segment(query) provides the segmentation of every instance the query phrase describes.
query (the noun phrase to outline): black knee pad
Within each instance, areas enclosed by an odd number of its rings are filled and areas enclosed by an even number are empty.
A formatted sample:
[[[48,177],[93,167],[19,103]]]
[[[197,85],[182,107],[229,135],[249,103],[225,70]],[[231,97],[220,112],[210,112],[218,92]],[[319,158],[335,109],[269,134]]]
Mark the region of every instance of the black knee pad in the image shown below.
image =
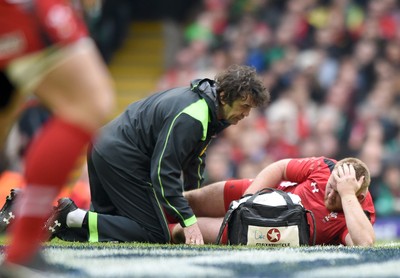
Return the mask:
[[[0,110],[1,110],[7,107],[10,102],[10,101],[12,98],[13,93],[15,92],[15,88],[11,82],[3,71],[0,71]]]

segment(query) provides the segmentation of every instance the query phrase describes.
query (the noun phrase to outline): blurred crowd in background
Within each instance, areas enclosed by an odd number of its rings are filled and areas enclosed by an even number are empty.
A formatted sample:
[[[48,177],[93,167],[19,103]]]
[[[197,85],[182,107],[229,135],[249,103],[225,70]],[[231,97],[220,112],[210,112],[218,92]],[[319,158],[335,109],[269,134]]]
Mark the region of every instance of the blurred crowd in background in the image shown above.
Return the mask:
[[[303,0],[274,1],[268,0],[204,0],[204,7],[183,30],[182,42],[173,62],[159,83],[159,89],[187,85],[188,80],[201,76],[213,77],[219,70],[231,64],[247,64],[255,67],[272,94],[272,101],[266,109],[257,111],[213,141],[208,150],[206,184],[225,179],[254,177],[263,167],[278,159],[296,157],[325,156],[337,159],[352,156],[360,158],[369,166],[372,177],[371,192],[375,200],[378,215],[400,214],[400,3],[395,0],[333,0],[329,1]]]
[[[251,178],[270,163],[283,158],[322,156],[339,159],[350,156],[358,157],[368,165],[372,176],[371,191],[379,216],[400,215],[400,3],[395,0],[204,0],[200,1],[179,1],[182,11],[168,1],[155,1],[175,13],[164,21],[170,31],[166,43],[169,48],[165,72],[157,86],[157,91],[179,86],[187,86],[192,79],[205,77],[212,78],[222,69],[232,64],[247,64],[255,67],[271,93],[272,101],[266,108],[257,110],[237,125],[229,128],[211,143],[207,152],[206,184],[233,178]],[[137,4],[142,1],[101,1],[104,5],[97,6],[98,1],[86,1],[88,24],[106,61],[110,61],[113,53],[121,44]],[[191,9],[182,9],[190,3]],[[111,19],[119,21],[110,25]]]

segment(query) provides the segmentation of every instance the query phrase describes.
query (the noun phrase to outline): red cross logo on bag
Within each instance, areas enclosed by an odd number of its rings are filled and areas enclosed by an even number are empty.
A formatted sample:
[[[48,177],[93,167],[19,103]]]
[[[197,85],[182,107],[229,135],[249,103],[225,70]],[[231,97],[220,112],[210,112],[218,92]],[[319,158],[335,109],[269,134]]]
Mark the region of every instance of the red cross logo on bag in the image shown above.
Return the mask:
[[[278,242],[280,239],[281,235],[279,230],[275,228],[271,229],[270,229],[267,234],[267,237],[270,242]]]

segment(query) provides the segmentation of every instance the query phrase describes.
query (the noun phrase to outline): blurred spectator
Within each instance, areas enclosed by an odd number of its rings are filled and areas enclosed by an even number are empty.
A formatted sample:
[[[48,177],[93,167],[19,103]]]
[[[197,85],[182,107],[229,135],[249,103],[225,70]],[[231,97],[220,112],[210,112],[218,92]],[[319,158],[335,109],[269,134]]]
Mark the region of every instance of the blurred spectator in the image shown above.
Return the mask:
[[[209,0],[192,22],[188,24],[184,47],[179,50],[175,66],[168,70],[163,80],[169,80],[167,87],[180,80],[179,76],[191,75],[198,71],[206,71],[212,75],[214,68],[225,67],[233,63],[243,63],[256,67],[265,84],[271,92],[272,102],[266,111],[258,111],[241,123],[214,140],[213,144],[224,151],[212,152],[217,156],[212,159],[223,164],[220,170],[210,169],[210,176],[232,175],[232,178],[251,177],[256,169],[281,158],[292,157],[325,156],[339,158],[350,156],[360,157],[370,168],[373,179],[371,189],[374,198],[380,198],[388,184],[386,171],[392,172],[399,165],[388,168],[384,162],[390,154],[400,151],[400,2],[393,0],[328,0],[324,1],[308,0],[245,0],[239,1]],[[203,41],[202,47],[192,47],[194,41]],[[222,9],[214,9],[210,3]],[[192,30],[203,30],[197,33]]]
[[[377,196],[375,200],[375,206],[378,216],[400,215],[400,161],[398,158],[397,161],[390,161],[386,163],[384,167],[382,177],[382,181],[378,184]]]
[[[134,1],[126,0],[102,0],[101,3],[91,9],[92,13],[89,13],[86,19],[91,35],[95,41],[106,63],[110,62],[116,50],[120,48],[127,35],[132,18],[134,6]],[[94,15],[93,13],[98,13]]]
[[[233,178],[235,169],[230,157],[231,149],[231,145],[223,139],[221,139],[210,144],[208,149],[206,169],[205,179],[204,184],[209,184],[223,180],[227,180]]]

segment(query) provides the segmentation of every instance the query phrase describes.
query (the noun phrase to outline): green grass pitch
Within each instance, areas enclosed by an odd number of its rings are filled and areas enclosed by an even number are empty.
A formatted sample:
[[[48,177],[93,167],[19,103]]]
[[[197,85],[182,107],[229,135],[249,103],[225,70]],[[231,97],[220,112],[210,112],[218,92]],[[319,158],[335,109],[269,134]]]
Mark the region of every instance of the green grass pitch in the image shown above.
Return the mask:
[[[73,243],[54,240],[44,245],[44,254],[50,262],[82,270],[86,273],[82,277],[275,277],[396,277],[400,277],[400,242],[382,242],[370,248],[335,246],[325,246],[290,248],[259,248],[206,245],[202,246],[168,245],[129,243]]]

